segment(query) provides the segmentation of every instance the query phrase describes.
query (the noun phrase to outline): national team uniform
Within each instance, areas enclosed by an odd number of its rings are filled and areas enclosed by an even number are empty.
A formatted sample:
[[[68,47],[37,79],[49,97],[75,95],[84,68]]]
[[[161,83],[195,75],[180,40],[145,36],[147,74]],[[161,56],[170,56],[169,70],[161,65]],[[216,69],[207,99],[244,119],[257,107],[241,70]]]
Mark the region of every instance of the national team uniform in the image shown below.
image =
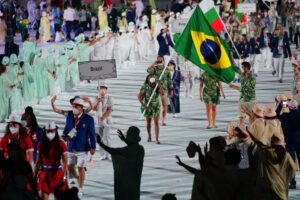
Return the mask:
[[[1,139],[0,144],[0,149],[3,153],[6,158],[8,158],[9,147],[7,146],[10,144],[11,140],[15,139],[19,141],[21,150],[24,157],[26,160],[26,153],[30,151],[34,151],[33,144],[29,134],[19,135],[20,134],[15,135],[8,133],[10,134],[7,134]]]
[[[45,193],[54,193],[54,188],[60,186],[62,180],[64,175],[63,172],[61,162],[62,155],[67,153],[67,147],[65,143],[61,140],[59,144],[59,148],[53,145],[53,142],[50,142],[50,145],[46,154],[39,155],[41,160],[41,168],[38,175],[38,189],[39,191],[43,191]],[[38,151],[40,154],[41,150],[41,143],[39,143],[38,146]]]

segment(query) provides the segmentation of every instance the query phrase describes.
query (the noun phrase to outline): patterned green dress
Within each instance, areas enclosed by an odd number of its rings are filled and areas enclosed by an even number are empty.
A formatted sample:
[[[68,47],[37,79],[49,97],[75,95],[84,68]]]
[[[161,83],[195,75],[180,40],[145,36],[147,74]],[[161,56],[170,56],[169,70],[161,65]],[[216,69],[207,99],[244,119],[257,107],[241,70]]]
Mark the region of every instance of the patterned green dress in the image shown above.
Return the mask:
[[[158,93],[155,93],[150,104],[149,105],[150,109],[146,110],[145,113],[145,117],[159,117],[160,115],[161,102]],[[140,91],[143,95],[143,101],[145,105],[147,104],[150,98],[154,88],[151,88],[148,84],[144,84],[141,88]]]
[[[217,84],[217,80],[212,76],[206,72],[204,72],[201,77],[201,82],[202,80],[204,85],[203,94],[203,99],[206,104],[219,104],[220,102],[220,92],[219,88]]]

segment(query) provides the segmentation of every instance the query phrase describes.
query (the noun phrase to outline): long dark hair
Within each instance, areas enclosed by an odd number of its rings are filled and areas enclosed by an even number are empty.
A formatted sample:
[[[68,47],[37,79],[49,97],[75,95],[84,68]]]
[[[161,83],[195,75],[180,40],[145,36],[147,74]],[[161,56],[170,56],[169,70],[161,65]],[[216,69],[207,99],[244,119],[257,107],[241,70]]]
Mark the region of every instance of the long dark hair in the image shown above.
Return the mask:
[[[27,134],[27,130],[23,125],[18,123],[20,126],[19,133],[18,133],[21,137]],[[10,131],[9,126],[9,122],[6,127],[6,131],[5,135],[12,134]]]
[[[58,151],[62,151],[61,147],[60,146],[60,138],[58,134],[57,128],[56,127],[55,136],[52,141],[49,140],[46,134],[46,130],[44,128],[44,133],[41,141],[41,145],[40,148],[41,148],[39,154],[40,156],[44,155],[48,156],[50,152],[50,144],[55,146],[52,148]],[[60,160],[60,157],[57,157],[58,158],[53,158],[56,160]],[[60,156],[60,154],[56,154],[54,155],[58,155]]]
[[[37,133],[39,128],[39,126],[35,115],[33,111],[33,108],[29,106],[25,108],[25,112],[22,117],[22,120],[24,120],[27,114],[30,118],[30,122],[27,125],[27,127],[31,128],[30,129],[30,134],[35,133]]]

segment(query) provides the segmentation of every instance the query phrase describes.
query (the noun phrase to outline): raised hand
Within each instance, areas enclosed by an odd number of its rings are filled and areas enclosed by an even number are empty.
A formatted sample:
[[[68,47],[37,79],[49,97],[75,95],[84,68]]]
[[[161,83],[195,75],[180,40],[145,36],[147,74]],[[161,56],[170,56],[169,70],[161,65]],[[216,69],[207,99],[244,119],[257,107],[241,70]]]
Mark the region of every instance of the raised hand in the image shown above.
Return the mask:
[[[204,149],[205,156],[208,152],[208,143],[206,142]]]
[[[117,131],[119,138],[123,141],[127,140],[126,139],[126,138],[120,129],[117,130]]]
[[[57,96],[55,94],[51,99],[51,104],[54,104],[57,98]]]
[[[179,156],[177,155],[175,155],[175,157],[177,160],[177,162],[176,163],[181,166],[182,166],[183,163],[182,162]]]

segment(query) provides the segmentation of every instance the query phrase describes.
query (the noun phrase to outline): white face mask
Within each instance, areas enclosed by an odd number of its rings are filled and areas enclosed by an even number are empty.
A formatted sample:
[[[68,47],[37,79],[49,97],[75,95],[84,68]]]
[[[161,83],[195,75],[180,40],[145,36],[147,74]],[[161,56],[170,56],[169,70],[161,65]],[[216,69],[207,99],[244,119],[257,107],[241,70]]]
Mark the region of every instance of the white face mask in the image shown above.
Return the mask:
[[[78,115],[79,114],[79,110],[75,108],[72,109],[74,110],[72,110],[74,115]]]
[[[164,33],[162,34],[164,38],[167,34],[165,33]]]
[[[15,127],[10,127],[9,129],[12,134],[14,134],[18,133],[19,129]]]
[[[54,139],[55,135],[55,133],[50,132],[46,134],[47,138],[51,141]]]
[[[155,82],[155,78],[153,77],[149,79],[150,83],[154,83]]]

